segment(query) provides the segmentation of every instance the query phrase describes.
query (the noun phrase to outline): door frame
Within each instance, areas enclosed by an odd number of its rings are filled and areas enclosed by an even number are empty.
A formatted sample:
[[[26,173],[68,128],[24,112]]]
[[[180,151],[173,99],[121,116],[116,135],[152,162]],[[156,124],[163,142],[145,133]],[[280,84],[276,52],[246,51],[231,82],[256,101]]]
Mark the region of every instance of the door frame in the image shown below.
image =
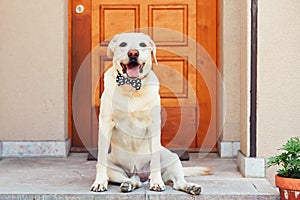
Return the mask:
[[[219,71],[221,71],[220,62],[220,0],[216,0],[206,1],[206,3],[214,4],[209,8],[213,8],[215,10],[204,10],[207,12],[199,12],[200,4],[198,0],[197,1],[197,27],[200,29],[199,34],[197,31],[197,41],[209,52],[211,57],[215,62]],[[75,5],[83,4],[85,8],[84,10],[84,14],[87,18],[85,22],[85,27],[81,27],[77,29],[82,31],[82,28],[86,28],[85,30],[86,34],[91,33],[91,0],[68,0],[68,136],[71,142],[71,151],[85,151],[85,148],[78,148],[80,149],[73,148],[73,126],[72,99],[72,74],[73,70],[72,65],[72,55],[73,53],[72,48],[72,44],[79,36],[74,34],[73,32],[75,14],[73,14],[73,10],[75,9]],[[221,129],[220,120],[220,108],[221,104],[220,97],[220,92],[219,83],[216,83],[217,87],[216,92],[216,130],[217,133],[220,133],[220,127]],[[202,16],[208,15],[210,13],[215,13],[216,20],[214,25],[216,27],[212,30],[207,28],[208,26],[198,19]],[[202,38],[200,34],[201,30],[207,32],[211,32],[207,34],[215,35],[216,40],[212,45],[207,43],[206,38]],[[91,44],[91,39],[87,37],[80,37],[82,43],[87,44],[87,48],[92,49]],[[217,141],[211,152],[217,152]],[[81,56],[85,57],[87,52],[83,52]]]

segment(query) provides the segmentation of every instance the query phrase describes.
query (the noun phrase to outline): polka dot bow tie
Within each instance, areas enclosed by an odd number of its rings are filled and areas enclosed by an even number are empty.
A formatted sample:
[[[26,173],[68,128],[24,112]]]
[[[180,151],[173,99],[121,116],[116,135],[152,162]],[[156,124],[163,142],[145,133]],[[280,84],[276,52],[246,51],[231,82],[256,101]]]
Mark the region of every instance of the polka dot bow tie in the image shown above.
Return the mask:
[[[121,86],[125,84],[129,84],[134,88],[137,90],[140,90],[142,83],[141,84],[141,79],[130,79],[126,77],[125,77],[120,73],[119,72],[116,78],[116,81],[119,87],[120,86]]]

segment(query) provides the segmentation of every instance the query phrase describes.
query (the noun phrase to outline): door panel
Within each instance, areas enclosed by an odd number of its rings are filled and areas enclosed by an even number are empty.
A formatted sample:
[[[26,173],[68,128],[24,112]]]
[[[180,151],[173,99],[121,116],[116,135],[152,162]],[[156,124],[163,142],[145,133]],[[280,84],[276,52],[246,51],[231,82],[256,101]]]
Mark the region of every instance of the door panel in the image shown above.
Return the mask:
[[[139,5],[112,5],[110,4],[106,5],[104,1],[100,1],[101,5],[98,1],[93,1],[93,30],[96,37],[99,36],[99,39],[95,38],[96,39],[93,44],[96,45],[103,42],[106,44],[108,44],[110,38],[117,34],[130,30],[134,30],[140,26],[139,11]]]
[[[195,12],[196,6],[191,4],[189,1],[189,5],[183,4],[179,6],[180,2],[177,2],[178,4],[172,5],[173,4],[165,5],[159,5],[161,4],[153,5],[153,4],[148,6],[148,22],[149,20],[148,27],[157,27],[161,28],[170,29],[182,33],[182,35],[176,34],[173,35],[156,33],[155,30],[150,32],[150,34],[157,45],[171,45],[175,46],[182,45],[187,45],[185,35],[193,36],[193,33],[188,34],[188,28],[192,26],[195,19],[195,14],[193,18],[193,12]]]
[[[154,64],[153,69],[160,81],[161,85],[160,91],[162,107],[162,144],[170,148],[184,148],[199,149],[205,137],[209,137],[214,146],[216,142],[216,133],[213,131],[207,135],[207,129],[211,119],[212,104],[214,107],[217,102],[211,102],[210,96],[204,80],[192,64],[198,62],[196,43],[189,42],[189,38],[204,44],[210,52],[213,58],[216,59],[216,19],[216,0],[167,0],[163,1],[159,0],[93,0],[91,3],[91,31],[90,35],[91,50],[100,45],[93,53],[91,60],[91,105],[98,112],[100,104],[100,99],[103,88],[103,77],[99,78],[111,65],[111,61],[106,55],[106,49],[110,39],[116,34],[136,30],[150,35],[157,45],[157,53],[158,67]],[[91,132],[92,146],[97,147],[98,118],[92,113]],[[209,80],[213,82],[216,80],[213,73]],[[172,32],[162,31],[162,29],[169,29],[174,31]],[[200,106],[201,114],[199,116],[198,104]],[[204,10],[208,9],[211,13]]]
[[[188,96],[188,88],[187,84],[188,76],[188,61],[185,59],[179,56],[166,56],[162,57],[158,56],[157,59],[158,60],[160,65],[163,66],[171,66],[173,70],[169,70],[169,68],[161,67],[154,67],[153,70],[157,76],[160,81],[161,79],[160,94],[161,98],[187,98]],[[172,79],[169,78],[172,77]]]

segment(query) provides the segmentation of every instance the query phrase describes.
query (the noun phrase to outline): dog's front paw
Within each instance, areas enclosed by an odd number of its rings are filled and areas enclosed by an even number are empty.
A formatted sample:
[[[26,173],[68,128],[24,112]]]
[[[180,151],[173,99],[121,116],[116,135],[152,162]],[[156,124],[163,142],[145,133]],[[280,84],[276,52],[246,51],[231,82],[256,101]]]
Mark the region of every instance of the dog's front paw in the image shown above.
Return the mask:
[[[107,179],[96,179],[92,186],[91,186],[90,190],[94,192],[100,192],[107,191],[108,186],[108,182]]]
[[[150,190],[155,191],[160,191],[158,192],[163,191],[164,191],[166,187],[165,186],[164,182],[162,180],[160,181],[154,181],[150,180]]]

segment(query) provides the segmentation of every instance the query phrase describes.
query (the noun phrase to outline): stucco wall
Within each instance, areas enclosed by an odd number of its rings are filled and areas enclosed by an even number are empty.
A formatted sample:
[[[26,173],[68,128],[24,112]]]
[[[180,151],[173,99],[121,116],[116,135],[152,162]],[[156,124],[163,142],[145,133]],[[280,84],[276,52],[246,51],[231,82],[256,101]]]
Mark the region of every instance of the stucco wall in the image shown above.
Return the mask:
[[[67,136],[67,50],[67,1],[57,0],[0,0],[0,30],[1,34],[0,39],[0,112],[0,140],[65,140]]]
[[[296,136],[300,136],[300,33],[300,0],[273,0],[271,4],[269,0],[259,0],[258,31],[258,93],[257,124],[258,144],[257,142],[258,157],[268,157],[279,153],[276,149],[280,147],[289,137]],[[267,169],[267,178],[273,182],[275,169]]]
[[[241,57],[240,74],[240,128],[240,149],[245,156],[249,156],[249,143],[250,127],[249,129],[250,123],[250,83],[250,59],[251,51],[250,53],[251,47],[251,8],[250,1],[246,0],[241,0],[240,3],[241,7],[240,8],[240,36],[241,40],[240,53]]]
[[[240,82],[240,0],[221,0],[220,3],[220,14],[221,18],[220,29],[220,57],[222,74],[225,87],[226,99],[223,99],[226,115],[223,129],[223,133],[221,137],[221,141],[239,141],[240,137],[240,92],[239,88]]]

